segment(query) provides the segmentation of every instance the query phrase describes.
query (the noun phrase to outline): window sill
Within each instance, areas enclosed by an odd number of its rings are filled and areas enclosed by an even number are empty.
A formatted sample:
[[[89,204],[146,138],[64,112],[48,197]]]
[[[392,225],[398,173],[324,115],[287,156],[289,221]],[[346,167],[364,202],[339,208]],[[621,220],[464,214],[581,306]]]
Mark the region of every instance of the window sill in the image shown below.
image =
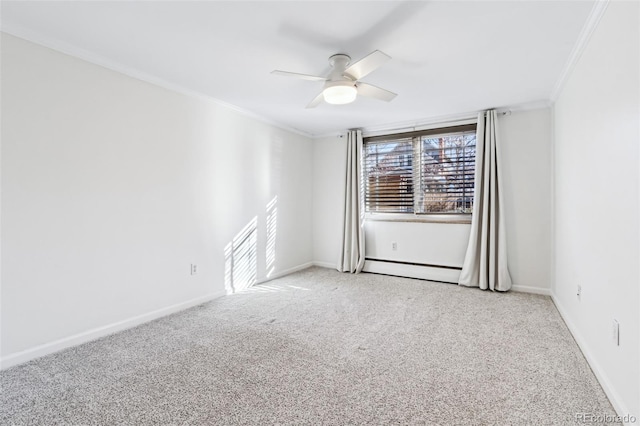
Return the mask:
[[[432,223],[461,224],[471,224],[472,214],[414,214],[392,213],[367,213],[364,220],[371,221],[398,222],[409,222]]]

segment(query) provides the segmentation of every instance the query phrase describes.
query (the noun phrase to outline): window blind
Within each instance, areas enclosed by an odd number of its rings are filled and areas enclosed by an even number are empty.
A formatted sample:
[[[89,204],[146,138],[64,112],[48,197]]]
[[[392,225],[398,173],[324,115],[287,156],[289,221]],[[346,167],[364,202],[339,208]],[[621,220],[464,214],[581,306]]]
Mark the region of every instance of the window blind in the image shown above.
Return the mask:
[[[475,164],[475,124],[441,129],[431,129],[427,131],[386,137],[377,136],[365,140],[363,157],[363,171],[365,212],[426,214],[433,213],[471,213],[473,204]]]
[[[421,139],[420,183],[416,210],[421,213],[471,213],[473,202],[475,164],[475,133],[461,133],[430,137],[425,137]]]
[[[373,142],[365,144],[364,149],[363,169],[365,173],[365,210],[373,212],[402,212],[409,213],[414,211],[413,170],[413,142],[411,138],[397,140]]]

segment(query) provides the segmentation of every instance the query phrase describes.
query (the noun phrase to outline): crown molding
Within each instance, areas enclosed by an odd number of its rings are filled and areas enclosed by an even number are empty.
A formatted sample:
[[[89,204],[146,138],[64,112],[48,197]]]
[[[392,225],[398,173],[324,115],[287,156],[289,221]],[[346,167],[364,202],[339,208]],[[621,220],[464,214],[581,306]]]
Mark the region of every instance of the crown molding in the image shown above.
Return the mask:
[[[318,139],[343,136],[345,131],[334,131],[329,133],[317,134],[310,133],[267,118],[253,112],[196,91],[166,81],[153,75],[122,64],[78,47],[21,26],[5,22],[0,29],[2,32],[105,68],[177,93],[211,102],[245,116],[286,131],[312,139]],[[594,5],[560,77],[555,85],[550,99],[500,108],[495,108],[500,112],[507,111],[515,111],[545,108],[551,106],[555,101],[601,17],[608,4],[609,0],[597,0]],[[363,133],[367,135],[389,132],[409,131],[436,124],[448,124],[471,119],[477,117],[477,111],[443,116],[439,116],[409,121],[392,123],[363,129]]]
[[[550,95],[550,100],[552,104],[558,99],[567,81],[585,49],[590,39],[605,11],[609,3],[609,0],[596,0],[586,21],[581,31],[570,55]]]
[[[295,134],[309,138],[313,138],[312,134],[269,119],[253,112],[196,91],[166,81],[153,75],[125,65],[59,40],[15,24],[3,23],[1,32],[30,42],[107,69],[183,95],[211,102],[247,117]]]

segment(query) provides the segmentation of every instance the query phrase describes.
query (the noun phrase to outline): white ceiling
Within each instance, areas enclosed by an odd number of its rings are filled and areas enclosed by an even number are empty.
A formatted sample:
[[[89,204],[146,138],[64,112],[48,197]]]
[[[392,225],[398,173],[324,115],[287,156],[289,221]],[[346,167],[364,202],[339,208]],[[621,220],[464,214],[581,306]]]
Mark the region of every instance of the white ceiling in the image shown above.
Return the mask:
[[[595,1],[353,1],[349,2],[309,1],[212,1],[68,2],[2,1],[2,30],[114,68],[217,99],[275,122],[311,135],[328,134],[355,127],[375,127],[383,124],[404,123],[492,108],[507,107],[548,100],[567,63]],[[322,83],[271,75],[270,71],[277,69],[317,75],[329,72],[328,57],[336,53],[346,53],[356,60],[377,49],[386,53],[394,59],[362,80],[399,94],[391,103],[361,98],[349,105],[337,106],[322,104],[314,109],[305,109],[306,104],[320,92]]]

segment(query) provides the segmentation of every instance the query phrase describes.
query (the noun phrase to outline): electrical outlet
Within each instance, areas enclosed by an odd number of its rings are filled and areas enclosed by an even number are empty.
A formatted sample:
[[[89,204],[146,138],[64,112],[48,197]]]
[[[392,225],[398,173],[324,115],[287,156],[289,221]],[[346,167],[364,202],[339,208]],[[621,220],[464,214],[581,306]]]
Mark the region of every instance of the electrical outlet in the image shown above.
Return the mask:
[[[577,287],[577,294],[576,294],[579,301],[581,298],[581,287],[579,284]]]
[[[391,245],[392,251],[396,251],[397,249],[397,242],[392,242]]]
[[[619,333],[619,324],[617,320],[613,318],[612,329],[612,334],[613,342],[616,346],[620,346]]]
[[[192,275],[196,275],[197,273],[197,265],[195,264],[191,264],[190,267],[190,274]]]

